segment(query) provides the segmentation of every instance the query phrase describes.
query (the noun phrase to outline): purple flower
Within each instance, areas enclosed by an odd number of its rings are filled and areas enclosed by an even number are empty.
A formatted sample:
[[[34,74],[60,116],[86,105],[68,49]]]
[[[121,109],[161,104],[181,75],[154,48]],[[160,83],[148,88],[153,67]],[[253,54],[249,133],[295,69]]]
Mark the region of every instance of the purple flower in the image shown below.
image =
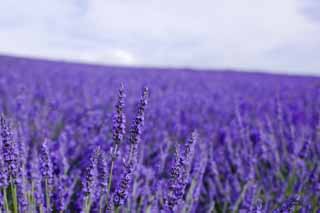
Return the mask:
[[[31,185],[33,185],[34,194],[31,194],[35,199],[37,205],[43,205],[43,201],[44,199],[42,186],[41,181],[42,183],[42,175],[41,175],[39,159],[35,149],[34,148],[32,152],[31,150],[32,156],[30,159],[29,165],[27,169],[27,179]]]
[[[49,212],[52,210],[51,207],[51,200],[53,181],[53,174],[52,163],[48,147],[48,141],[46,138],[41,146],[39,156],[40,154],[40,171],[42,179],[41,181],[42,183],[43,190],[45,194],[45,207],[47,212]]]
[[[95,181],[97,177],[96,171],[97,167],[97,163],[100,153],[100,147],[99,147],[95,149],[91,155],[89,160],[89,164],[86,169],[85,172],[85,174],[83,182],[83,191],[84,195],[89,197],[93,193]]]
[[[41,146],[40,151],[40,155],[39,153],[40,159],[40,170],[43,181],[44,180],[46,179],[49,183],[51,183],[53,179],[53,167],[48,147],[48,141],[49,140],[45,139]]]
[[[123,84],[121,84],[118,95],[117,104],[116,102],[115,109],[116,109],[113,115],[113,145],[111,151],[112,152],[109,175],[108,180],[103,180],[107,174],[106,166],[102,165],[101,164],[105,164],[106,159],[105,158],[105,154],[103,154],[103,158],[100,160],[102,160],[99,165],[104,167],[100,174],[100,177],[101,187],[105,187],[105,189],[101,189],[106,192],[106,203],[105,208],[110,208],[110,204],[109,202],[110,198],[109,196],[113,179],[114,166],[119,153],[118,154],[119,146],[122,142],[125,134],[125,129],[126,119],[124,111],[124,99],[125,97],[124,88]]]
[[[130,136],[129,140],[130,144],[130,150],[127,162],[124,166],[124,171],[121,177],[120,183],[113,197],[113,201],[115,206],[120,206],[124,204],[127,200],[128,196],[128,192],[132,180],[133,172],[135,168],[136,160],[136,155],[137,147],[141,139],[141,135],[144,122],[144,114],[145,108],[147,104],[148,94],[148,88],[145,87],[143,90],[143,93],[138,106],[138,111],[130,130]]]
[[[293,212],[295,208],[296,207],[301,204],[300,200],[300,196],[298,195],[294,195],[296,196],[293,196],[288,199],[282,204],[281,205],[280,207],[273,211],[273,213],[293,213]]]
[[[124,137],[125,133],[125,128],[126,118],[124,112],[124,99],[126,95],[125,96],[124,87],[122,83],[121,86],[119,90],[117,104],[116,102],[115,109],[116,109],[113,116],[113,132],[112,130],[113,136],[113,141],[116,146],[119,146],[121,143]]]
[[[130,141],[130,154],[129,161],[133,160],[136,153],[138,144],[140,143],[141,137],[142,132],[144,123],[144,116],[145,108],[148,102],[148,99],[149,91],[147,87],[146,86],[143,90],[143,92],[142,96],[138,105],[138,110],[134,121],[132,125],[131,124],[129,143]]]
[[[166,208],[168,208],[168,210],[173,212],[175,208],[183,198],[184,194],[185,194],[185,190],[189,176],[194,150],[195,144],[197,140],[197,133],[194,131],[192,134],[191,138],[185,143],[183,151],[180,153],[176,148],[176,154],[174,164],[172,168],[171,167],[170,178],[168,185],[168,194],[165,200],[166,202]]]
[[[118,187],[113,197],[113,202],[116,207],[118,207],[122,205],[124,205],[128,198],[128,192],[131,182],[132,182],[133,168],[132,162],[124,166],[125,171],[123,173]]]
[[[255,205],[251,205],[249,213],[264,213],[263,209],[263,205],[261,200],[260,199],[258,200],[257,201]]]
[[[0,188],[5,187],[8,185],[8,180],[7,176],[8,178],[6,167],[5,169],[4,163],[2,157],[2,155],[0,155]]]
[[[0,117],[1,138],[2,142],[2,151],[4,167],[5,173],[7,173],[9,179],[7,180],[12,183],[16,184],[19,170],[19,166],[18,151],[16,146],[16,142],[13,140],[13,136],[11,130],[10,125],[5,119],[3,113]]]
[[[302,148],[301,149],[298,154],[299,157],[303,159],[307,158],[308,154],[308,150],[310,145],[310,141],[307,139],[303,144]]]
[[[68,176],[62,175],[54,178],[54,184],[53,199],[54,207],[57,211],[62,212],[66,210],[71,196],[74,185],[75,184],[72,176]]]
[[[19,162],[18,168],[19,168],[17,180],[17,192],[19,199],[18,198],[20,212],[26,212],[27,210],[28,205],[27,196],[27,182],[26,163],[26,145],[21,135],[21,130],[20,127],[17,136],[18,143],[19,147],[19,159],[18,164]]]
[[[98,176],[99,184],[101,188],[101,192],[102,190],[103,192],[107,189],[108,179],[108,170],[106,154],[105,152],[101,151],[101,153],[99,157],[97,166],[98,170]]]

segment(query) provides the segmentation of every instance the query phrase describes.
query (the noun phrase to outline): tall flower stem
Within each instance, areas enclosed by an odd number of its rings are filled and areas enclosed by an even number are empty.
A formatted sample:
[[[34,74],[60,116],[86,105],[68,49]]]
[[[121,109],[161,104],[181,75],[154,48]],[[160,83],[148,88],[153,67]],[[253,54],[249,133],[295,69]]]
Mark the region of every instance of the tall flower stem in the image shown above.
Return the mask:
[[[50,210],[51,209],[50,204],[51,206],[50,201],[50,188],[48,183],[48,179],[46,177],[45,182],[45,192],[46,206],[47,210]]]
[[[125,132],[125,126],[126,118],[124,112],[124,101],[126,94],[125,96],[124,86],[125,85],[121,84],[118,94],[118,98],[116,103],[115,106],[115,111],[113,117],[113,132],[112,130],[113,137],[113,146],[111,163],[110,168],[108,181],[107,185],[106,200],[106,204],[104,210],[105,212],[107,207],[108,208],[109,204],[109,197],[111,189],[114,166],[116,160],[119,147],[119,146],[122,142]]]
[[[44,213],[43,207],[40,203],[39,210],[39,212],[42,213]]]
[[[85,199],[84,203],[85,207],[84,210],[85,208],[85,213],[90,213],[91,203],[90,196],[86,196]]]
[[[106,195],[106,205],[104,211],[105,211],[109,204],[109,195],[111,190],[112,180],[114,165],[116,157],[115,159],[115,157],[118,150],[116,149],[118,149],[118,145],[116,143],[115,148],[113,152],[112,157],[109,174],[108,183]]]
[[[120,211],[120,207],[115,207],[115,208],[114,212],[117,213],[121,212]]]
[[[7,194],[6,190],[7,192],[6,188],[3,188],[3,192],[4,206],[6,212],[10,212],[8,202]]]
[[[12,183],[10,184],[11,188],[12,200],[13,209],[13,213],[18,213],[18,207],[17,196],[16,185]]]
[[[29,212],[33,212],[36,211],[36,205],[34,195],[35,191],[34,193],[34,183],[35,182],[31,181],[31,191],[29,192],[27,192],[27,196],[29,203],[29,208],[28,206]]]
[[[130,138],[129,136],[130,150],[128,158],[127,156],[127,161],[124,165],[124,170],[120,181],[119,186],[114,195],[113,200],[115,206],[118,207],[125,204],[127,201],[129,188],[131,187],[132,177],[134,174],[137,158],[136,160],[137,154],[137,149],[141,139],[141,135],[143,127],[144,121],[144,114],[145,108],[148,102],[148,88],[145,87],[143,90],[143,93],[138,105],[138,108],[136,116],[130,130]]]
[[[100,147],[97,147],[92,153],[90,157],[89,164],[86,169],[85,174],[85,176],[83,182],[83,191],[84,195],[83,206],[82,206],[85,213],[89,213],[90,212],[91,204],[91,197],[94,192],[95,181],[97,177],[96,178],[97,162],[100,155]]]
[[[103,202],[103,197],[101,197],[99,201],[99,213],[103,213],[104,212],[103,209],[104,211]]]
[[[238,212],[239,207],[244,198],[246,192],[248,188],[252,183],[251,181],[248,181],[244,186],[242,191],[240,195],[235,203],[233,211],[232,211],[233,213]]]

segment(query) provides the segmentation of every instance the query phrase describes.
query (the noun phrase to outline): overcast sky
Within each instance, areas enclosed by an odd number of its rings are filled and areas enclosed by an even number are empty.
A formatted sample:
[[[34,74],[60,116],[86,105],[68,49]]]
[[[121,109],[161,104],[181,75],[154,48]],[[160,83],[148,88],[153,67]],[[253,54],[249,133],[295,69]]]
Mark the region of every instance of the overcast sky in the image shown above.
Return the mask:
[[[320,0],[181,0],[30,0],[26,1],[16,0],[1,0],[0,9],[0,54],[33,56],[45,58],[84,61],[99,63],[127,65],[170,66],[179,67],[236,69],[255,70],[262,70],[286,73],[315,74],[320,75]]]

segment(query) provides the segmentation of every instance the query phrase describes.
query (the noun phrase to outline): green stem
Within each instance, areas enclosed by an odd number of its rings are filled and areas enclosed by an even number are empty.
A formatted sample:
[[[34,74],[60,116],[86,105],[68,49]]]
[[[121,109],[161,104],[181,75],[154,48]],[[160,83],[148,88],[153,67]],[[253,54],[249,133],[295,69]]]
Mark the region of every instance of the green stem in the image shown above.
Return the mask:
[[[51,208],[50,204],[51,206],[50,201],[50,191],[47,177],[45,180],[45,191],[46,205],[47,210],[49,210],[51,209],[50,206]]]
[[[246,192],[249,186],[250,184],[251,186],[251,181],[250,181],[245,184],[241,193],[235,204],[234,209],[232,212],[234,213],[238,211],[238,209],[241,203],[242,202]]]
[[[208,212],[211,213],[216,213],[215,204],[215,203],[213,200],[210,204],[210,207]]]
[[[146,213],[151,213],[152,205],[153,207],[153,202],[157,202],[157,198],[156,200],[157,196],[157,194],[153,195],[149,198],[149,203],[146,208]]]
[[[108,206],[109,202],[109,195],[111,190],[112,180],[114,165],[114,160],[113,158],[111,164],[110,169],[110,173],[108,181],[108,185],[106,195],[106,207]]]
[[[108,183],[107,187],[106,198],[106,204],[104,209],[104,213],[108,207],[109,203],[109,195],[111,190],[112,180],[113,173],[115,160],[118,149],[118,144],[115,144],[114,151],[112,154],[111,166],[110,167]]]
[[[18,213],[18,205],[17,198],[16,185],[12,183],[10,184],[11,186],[12,202],[13,208],[13,213]]]
[[[105,212],[103,205],[103,197],[102,195],[99,201],[99,213],[101,213]],[[103,212],[103,210],[104,210],[104,211]]]
[[[87,197],[86,195],[85,199],[84,203],[85,201],[84,205],[85,213],[90,213],[91,205],[90,197],[88,195]]]
[[[227,204],[228,206],[227,202],[224,202],[223,207],[223,213],[226,213],[227,211]]]
[[[34,183],[35,182],[31,181],[31,191],[29,192],[27,192],[27,198],[29,202],[28,208],[29,210],[29,212],[36,212],[36,202],[34,196]]]
[[[34,183],[32,180],[31,184],[31,188],[30,201],[32,210],[34,210],[35,212],[36,208],[36,203],[34,195]]]
[[[42,213],[44,213],[43,208],[44,207],[40,204],[39,208],[39,212]]]
[[[144,212],[142,210],[142,206],[143,198],[142,196],[141,199],[140,199],[137,207],[138,211],[136,212]],[[130,209],[128,209],[128,212],[130,212]]]
[[[6,212],[10,212],[8,202],[6,188],[4,188],[3,191],[4,207]]]
[[[192,207],[194,201],[193,196],[194,191],[196,186],[196,181],[194,180],[192,180],[192,182],[186,198],[186,203],[183,208],[182,212],[186,212],[185,213],[189,212]]]
[[[120,207],[115,207],[114,211],[115,213],[119,213],[120,211]]]
[[[132,195],[132,199],[130,199],[128,200],[128,204],[127,209],[129,213],[130,213],[130,210],[132,206],[131,206],[133,201],[133,203],[136,203],[136,199],[137,183],[136,176],[134,176],[133,179],[133,188]]]
[[[147,205],[145,213],[146,212],[147,213],[151,213],[152,202],[154,198],[152,195],[150,204]]]

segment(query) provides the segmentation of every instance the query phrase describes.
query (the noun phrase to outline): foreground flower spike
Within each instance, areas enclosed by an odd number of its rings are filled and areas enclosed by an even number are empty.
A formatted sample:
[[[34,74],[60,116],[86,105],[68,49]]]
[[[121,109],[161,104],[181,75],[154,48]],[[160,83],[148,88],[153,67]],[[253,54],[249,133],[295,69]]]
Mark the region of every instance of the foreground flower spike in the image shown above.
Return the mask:
[[[120,207],[120,206],[124,205],[128,198],[128,191],[132,180],[133,172],[133,164],[131,161],[131,163],[124,165],[124,170],[125,170],[122,175],[119,185],[116,192],[113,197],[113,202],[116,208]]]
[[[249,213],[261,213],[265,212],[263,210],[263,205],[261,200],[259,198],[254,206],[252,203],[252,206],[250,208]]]
[[[106,200],[105,211],[109,204],[109,196],[111,188],[113,174],[114,164],[118,155],[118,152],[119,146],[122,142],[125,134],[125,129],[126,119],[124,111],[124,101],[126,94],[125,96],[124,86],[125,85],[121,84],[118,95],[118,97],[117,101],[115,105],[115,111],[113,117],[113,127],[112,132],[113,140],[112,153],[110,167],[109,176],[107,185],[106,196]]]
[[[291,197],[283,203],[279,208],[273,211],[273,213],[293,213],[295,208],[299,205],[300,205],[300,196],[298,195],[296,195]]]
[[[140,142],[144,123],[144,116],[145,108],[148,103],[149,90],[146,86],[143,90],[143,92],[142,96],[138,105],[138,109],[137,114],[134,121],[132,125],[131,124],[129,143],[130,141],[130,150],[129,161],[135,160],[134,159],[137,149],[137,147]]]
[[[6,178],[10,186],[11,191],[12,203],[12,209],[13,213],[17,213],[19,206],[18,208],[17,188],[17,184],[19,181],[19,172],[20,168],[19,167],[18,150],[16,146],[16,142],[13,140],[13,136],[11,130],[10,123],[6,121],[6,120],[3,114],[1,114],[0,117],[0,121],[1,135],[3,162],[4,166],[3,170],[2,175],[6,174],[7,176]],[[3,178],[2,182],[5,182]],[[6,197],[6,195],[4,199],[8,199]]]
[[[7,176],[7,174],[3,163],[2,154],[0,156],[0,212],[3,212],[8,209],[7,204],[8,206],[6,199],[6,189],[8,185]],[[1,142],[0,144],[0,149],[1,147]]]
[[[183,198],[184,194],[185,194],[185,190],[190,172],[194,150],[198,135],[195,130],[192,134],[190,139],[185,143],[184,148],[181,152],[176,149],[176,154],[174,164],[171,170],[170,175],[170,179],[168,185],[168,194],[165,199],[166,203],[165,204],[168,211],[173,212],[175,211],[175,208]]]
[[[4,166],[4,170],[6,171],[9,178],[8,180],[12,183],[16,184],[17,180],[18,170],[19,172],[18,163],[18,151],[16,146],[16,142],[13,140],[13,136],[11,130],[10,125],[6,120],[3,114],[0,117],[1,138],[2,142],[2,150]]]
[[[106,153],[102,151],[101,150],[101,154],[99,155],[97,167],[98,169],[98,178],[100,187],[102,192],[106,192],[105,191],[107,188],[108,174],[107,157]]]
[[[127,161],[124,166],[124,171],[121,178],[120,183],[114,195],[113,200],[114,204],[117,208],[122,205],[124,205],[128,198],[128,191],[132,182],[132,178],[135,167],[136,161],[136,151],[139,143],[141,139],[141,135],[143,127],[144,121],[144,116],[145,108],[148,102],[147,103],[148,95],[148,88],[145,87],[143,90],[143,93],[138,106],[138,109],[136,117],[131,127],[130,132],[130,139],[129,137],[130,146],[129,157],[128,155]]]
[[[45,197],[45,207],[47,212],[49,212],[52,210],[51,207],[51,195],[52,191],[53,175],[52,161],[51,160],[48,145],[48,139],[45,139],[41,147],[39,155],[40,159],[40,170],[42,181],[41,180],[44,189]]]
[[[113,139],[114,147],[113,145],[114,151],[115,152],[116,152],[124,137],[125,132],[126,116],[125,118],[124,107],[124,100],[126,96],[125,93],[123,84],[121,84],[118,95],[118,97],[117,101],[115,105],[115,111],[113,117],[113,132],[112,130]]]
[[[41,167],[39,160],[40,162],[40,151],[39,154],[35,148],[33,148],[30,152],[29,157],[30,155],[30,159],[28,159],[26,167],[27,167],[27,175],[26,173],[27,178],[27,182],[29,182],[31,186],[30,187],[31,192],[29,194],[29,198],[30,202],[29,203],[29,207],[30,211],[36,211],[37,207],[38,206],[42,208],[43,207],[44,195],[41,182],[42,182],[42,174],[40,169]]]
[[[101,153],[98,159],[98,165],[97,163],[98,173],[98,178],[100,190],[99,191],[100,200],[99,201],[99,206],[100,210],[98,211],[102,212],[106,210],[103,209],[105,208],[104,205],[103,201],[105,193],[108,188],[108,172],[107,157],[105,152],[101,151]],[[107,203],[107,198],[105,198],[105,199]],[[108,203],[104,204],[107,205],[107,204]]]
[[[17,193],[19,205],[19,212],[26,212],[28,207],[27,194],[27,182],[26,163],[26,145],[21,135],[21,129],[19,125],[17,133],[17,139],[19,158],[18,170],[19,169],[18,173],[18,177],[19,181],[17,183]]]
[[[186,197],[185,201],[186,201],[184,205],[183,212],[190,212],[195,207],[194,204],[198,202],[200,197],[200,189],[201,191],[203,181],[202,180],[207,166],[208,158],[207,148],[206,144],[197,142],[199,143],[199,147],[198,151],[199,151],[198,155],[194,156],[194,164],[190,179],[190,186],[187,193],[185,197]],[[196,135],[193,137],[197,137]]]
[[[87,168],[86,167],[85,176],[83,182],[83,188],[84,200],[83,209],[85,213],[89,213],[90,211],[92,201],[92,197],[95,187],[95,183],[97,176],[97,164],[100,153],[101,152],[100,147],[97,147],[93,152],[90,157],[89,164]]]
[[[7,176],[8,178],[6,167],[5,169],[4,163],[2,157],[3,157],[1,152],[0,159],[0,188],[3,189],[1,188],[6,188],[8,185],[8,181]]]

